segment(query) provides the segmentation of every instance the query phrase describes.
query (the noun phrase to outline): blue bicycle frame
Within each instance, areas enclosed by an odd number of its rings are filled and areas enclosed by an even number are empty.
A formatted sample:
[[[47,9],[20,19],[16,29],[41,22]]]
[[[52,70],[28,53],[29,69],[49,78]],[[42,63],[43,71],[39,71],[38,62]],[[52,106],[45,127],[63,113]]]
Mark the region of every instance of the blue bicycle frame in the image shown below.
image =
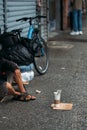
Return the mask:
[[[30,39],[32,39],[32,35],[34,31],[34,25],[30,25],[28,32],[27,38]]]
[[[31,40],[33,38],[34,26],[35,25],[30,25],[28,32],[27,38]],[[44,49],[41,47],[41,53],[43,57],[45,54]],[[39,38],[38,44],[41,46],[41,43],[40,39]]]

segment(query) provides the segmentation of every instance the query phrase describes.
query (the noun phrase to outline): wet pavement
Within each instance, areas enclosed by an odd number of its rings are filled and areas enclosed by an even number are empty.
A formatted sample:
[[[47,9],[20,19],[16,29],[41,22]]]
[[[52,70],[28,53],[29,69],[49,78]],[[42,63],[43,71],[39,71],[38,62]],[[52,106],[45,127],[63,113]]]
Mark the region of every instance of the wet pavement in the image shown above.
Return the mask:
[[[38,98],[36,100],[28,102],[12,101],[0,104],[0,130],[87,130],[87,42],[82,41],[82,42],[77,41],[75,42],[70,40],[66,41],[62,40],[64,41],[56,41],[51,47],[49,44],[49,51],[50,61],[48,72],[44,75],[40,76],[36,72],[34,80],[32,80],[28,86],[26,86],[29,93],[34,95]],[[63,90],[62,91],[61,98],[61,102],[68,103],[72,103],[73,107],[71,111],[54,110],[50,107],[54,100],[53,92],[59,89]],[[36,89],[37,90],[41,91],[41,93],[36,93]],[[86,40],[85,34],[82,35],[84,36]]]

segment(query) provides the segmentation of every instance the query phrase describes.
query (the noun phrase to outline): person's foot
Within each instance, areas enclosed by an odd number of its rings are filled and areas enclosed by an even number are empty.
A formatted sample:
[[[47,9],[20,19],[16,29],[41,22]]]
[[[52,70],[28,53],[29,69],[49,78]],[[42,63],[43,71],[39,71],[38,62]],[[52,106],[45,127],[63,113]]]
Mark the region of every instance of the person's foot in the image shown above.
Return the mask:
[[[29,95],[26,97],[27,102],[29,100],[35,100],[37,98],[35,96]]]
[[[69,34],[72,35],[79,35],[79,32],[78,31],[74,32],[76,31],[73,31]]]
[[[29,95],[26,91],[25,93],[21,93],[20,95],[14,97],[13,99],[15,100],[22,101],[26,101],[35,100],[37,98],[35,96]]]
[[[79,34],[82,35],[84,33],[81,31],[79,31]]]

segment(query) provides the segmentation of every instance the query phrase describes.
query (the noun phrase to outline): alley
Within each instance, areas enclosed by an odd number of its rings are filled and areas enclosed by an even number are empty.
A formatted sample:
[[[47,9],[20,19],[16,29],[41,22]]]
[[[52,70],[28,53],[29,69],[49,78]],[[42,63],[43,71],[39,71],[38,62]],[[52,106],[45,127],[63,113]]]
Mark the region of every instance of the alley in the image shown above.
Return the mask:
[[[54,47],[49,47],[50,63],[48,72],[44,75],[40,76],[36,73],[34,80],[30,82],[29,86],[27,86],[29,92],[32,94],[36,95],[37,99],[34,101],[27,102],[11,101],[6,103],[0,104],[0,130],[87,130],[87,43],[85,42],[70,42],[68,41],[59,43],[62,46]],[[55,91],[59,89],[63,90],[62,91],[61,98],[61,102],[72,103],[73,103],[73,109],[69,111],[54,110],[50,107],[54,100],[53,93]],[[42,92],[38,94],[36,94],[36,90],[40,90]]]
[[[41,34],[45,40],[48,40],[49,52],[49,69],[45,75],[39,75],[35,70],[35,77],[26,87],[29,93],[36,96],[36,100],[27,102],[10,100],[0,103],[0,130],[87,130],[87,8],[86,11],[82,16],[83,24],[82,30],[84,35],[72,36],[70,34],[71,30],[70,29],[68,18],[69,12],[70,10],[68,6],[69,0],[41,0],[41,7],[35,2],[38,0],[19,0],[15,1],[7,0],[0,0],[0,31],[2,34],[5,30],[8,32],[14,29],[23,28],[23,36],[27,36],[27,32],[30,24],[23,22],[16,22],[16,20],[23,17],[27,17],[36,16],[37,14],[46,15],[48,19],[41,20],[41,31],[40,29]],[[58,90],[58,89],[62,90],[61,97],[61,102],[66,103],[72,103],[73,105],[72,110],[52,110],[51,105],[54,101],[54,92]],[[36,93],[37,89],[40,93]]]

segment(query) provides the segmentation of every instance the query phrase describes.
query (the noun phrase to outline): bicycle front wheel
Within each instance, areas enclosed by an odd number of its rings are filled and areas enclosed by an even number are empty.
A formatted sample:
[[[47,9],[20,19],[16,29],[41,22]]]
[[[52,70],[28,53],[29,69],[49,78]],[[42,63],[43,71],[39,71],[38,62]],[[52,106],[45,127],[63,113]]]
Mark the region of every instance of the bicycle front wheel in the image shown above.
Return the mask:
[[[45,74],[47,72],[49,64],[49,59],[48,52],[48,48],[46,43],[43,38],[40,38],[39,41],[41,46],[38,45],[37,51],[34,57],[34,65],[37,72],[41,75]]]

